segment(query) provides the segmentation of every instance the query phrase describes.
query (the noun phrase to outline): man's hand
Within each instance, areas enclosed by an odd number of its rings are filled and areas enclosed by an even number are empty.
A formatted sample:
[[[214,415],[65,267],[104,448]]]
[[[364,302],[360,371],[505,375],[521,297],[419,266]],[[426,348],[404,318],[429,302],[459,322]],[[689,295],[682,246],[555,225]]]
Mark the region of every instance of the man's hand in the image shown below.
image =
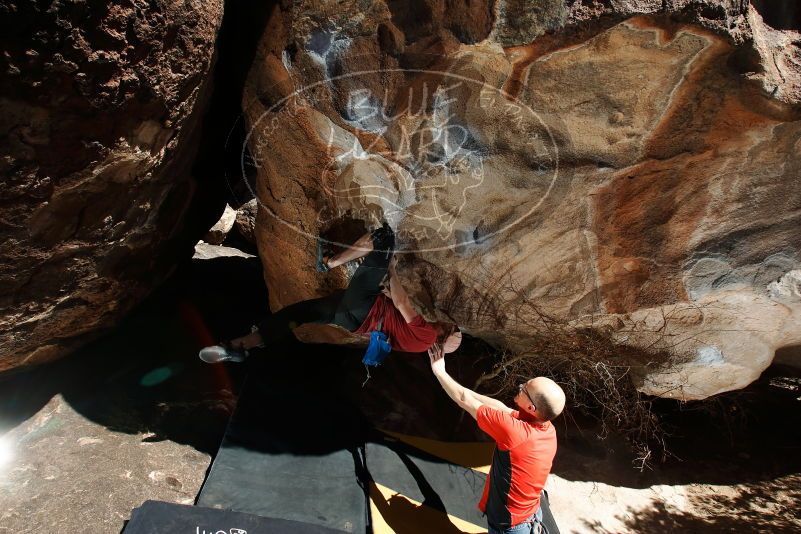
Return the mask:
[[[430,356],[431,368],[435,375],[446,372],[445,363],[445,359],[442,344],[436,343],[428,349],[429,358]]]

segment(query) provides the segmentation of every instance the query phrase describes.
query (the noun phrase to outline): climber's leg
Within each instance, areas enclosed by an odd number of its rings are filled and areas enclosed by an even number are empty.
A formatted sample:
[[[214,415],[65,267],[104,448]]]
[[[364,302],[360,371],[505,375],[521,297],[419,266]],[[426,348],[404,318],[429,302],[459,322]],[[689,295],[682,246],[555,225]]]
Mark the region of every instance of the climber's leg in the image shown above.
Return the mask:
[[[210,363],[221,361],[242,361],[248,356],[248,350],[287,338],[294,328],[305,323],[336,324],[350,331],[356,330],[363,322],[381,291],[381,283],[386,275],[394,246],[394,234],[386,223],[382,227],[360,238],[353,247],[332,258],[327,265],[340,265],[346,261],[366,257],[352,278],[347,289],[325,297],[303,301],[290,305],[258,322],[251,333],[214,346],[201,349],[200,358]]]
[[[208,363],[215,363],[225,361],[241,362],[247,358],[251,349],[280,341],[287,338],[297,326],[307,323],[334,323],[334,315],[344,291],[339,291],[327,297],[302,301],[288,306],[258,322],[250,334],[222,342],[216,345],[205,347],[199,353],[200,358]]]
[[[294,328],[304,323],[320,323],[325,324],[334,322],[334,315],[344,292],[340,290],[326,297],[319,298],[302,301],[287,306],[258,322],[254,332],[246,336],[231,341],[236,346],[236,342],[241,342],[244,348],[249,348],[279,341],[288,337]]]

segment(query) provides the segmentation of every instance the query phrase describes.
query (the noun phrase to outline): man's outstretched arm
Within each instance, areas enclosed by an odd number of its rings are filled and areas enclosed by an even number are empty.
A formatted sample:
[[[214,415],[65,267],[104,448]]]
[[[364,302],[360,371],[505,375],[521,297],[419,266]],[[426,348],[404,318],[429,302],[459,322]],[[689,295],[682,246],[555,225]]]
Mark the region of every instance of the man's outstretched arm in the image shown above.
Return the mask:
[[[481,403],[493,408],[503,411],[510,414],[514,410],[502,402],[492,398],[479,394],[475,392],[471,392]]]
[[[470,414],[475,419],[479,407],[485,404],[493,408],[499,409],[506,412],[511,412],[512,410],[499,401],[478,394],[456,382],[447,372],[445,366],[445,358],[441,351],[435,349],[429,351],[432,370],[435,376],[449,397]]]

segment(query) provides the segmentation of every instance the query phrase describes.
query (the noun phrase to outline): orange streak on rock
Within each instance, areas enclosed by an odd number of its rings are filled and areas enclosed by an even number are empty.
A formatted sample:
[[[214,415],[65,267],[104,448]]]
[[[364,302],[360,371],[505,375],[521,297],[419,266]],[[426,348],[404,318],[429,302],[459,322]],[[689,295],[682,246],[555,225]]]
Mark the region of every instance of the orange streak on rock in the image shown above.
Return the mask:
[[[682,283],[682,265],[694,252],[692,240],[706,218],[724,217],[725,214],[708,213],[713,182],[725,182],[726,168],[747,158],[747,152],[754,144],[754,134],[769,129],[776,121],[752,111],[725,66],[728,46],[717,39],[697,60],[671,99],[671,104],[655,127],[644,149],[646,160],[618,172],[594,195],[595,213],[593,224],[599,240],[598,263],[601,291],[607,311],[617,313],[629,312],[638,308],[674,302],[688,298]]]

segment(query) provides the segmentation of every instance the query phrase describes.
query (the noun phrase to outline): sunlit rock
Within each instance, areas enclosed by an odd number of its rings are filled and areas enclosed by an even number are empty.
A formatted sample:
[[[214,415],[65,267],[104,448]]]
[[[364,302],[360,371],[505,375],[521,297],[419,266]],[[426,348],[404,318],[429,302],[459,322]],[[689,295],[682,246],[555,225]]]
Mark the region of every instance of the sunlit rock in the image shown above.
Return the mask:
[[[515,350],[524,349],[531,334],[531,307],[567,323],[605,318],[655,317],[663,311],[707,306],[700,324],[673,324],[675,376],[662,373],[641,377],[645,392],[695,399],[748,384],[771,362],[775,350],[791,340],[800,304],[772,301],[767,285],[800,266],[801,249],[801,141],[798,42],[788,30],[769,26],[754,6],[721,1],[682,5],[637,1],[614,4],[506,2],[502,4],[471,3],[470,13],[436,4],[371,3],[366,10],[349,1],[335,6],[307,0],[276,11],[260,44],[243,96],[248,132],[249,163],[258,175],[259,223],[256,232],[273,309],[326,293],[347,283],[344,271],[320,275],[313,270],[316,239],[321,236],[336,248],[386,219],[395,229],[402,254],[400,272],[421,313],[430,318],[453,321],[469,333]],[[708,328],[729,333],[705,338],[696,330]]]
[[[252,199],[241,206],[236,212],[236,216],[234,226],[237,231],[244,239],[250,243],[255,244],[255,235],[256,217],[258,206],[257,199]]]
[[[204,236],[203,240],[208,243],[215,245],[220,245],[225,239],[229,232],[233,229],[237,216],[237,211],[226,204],[225,209],[219,220],[214,224]]]

